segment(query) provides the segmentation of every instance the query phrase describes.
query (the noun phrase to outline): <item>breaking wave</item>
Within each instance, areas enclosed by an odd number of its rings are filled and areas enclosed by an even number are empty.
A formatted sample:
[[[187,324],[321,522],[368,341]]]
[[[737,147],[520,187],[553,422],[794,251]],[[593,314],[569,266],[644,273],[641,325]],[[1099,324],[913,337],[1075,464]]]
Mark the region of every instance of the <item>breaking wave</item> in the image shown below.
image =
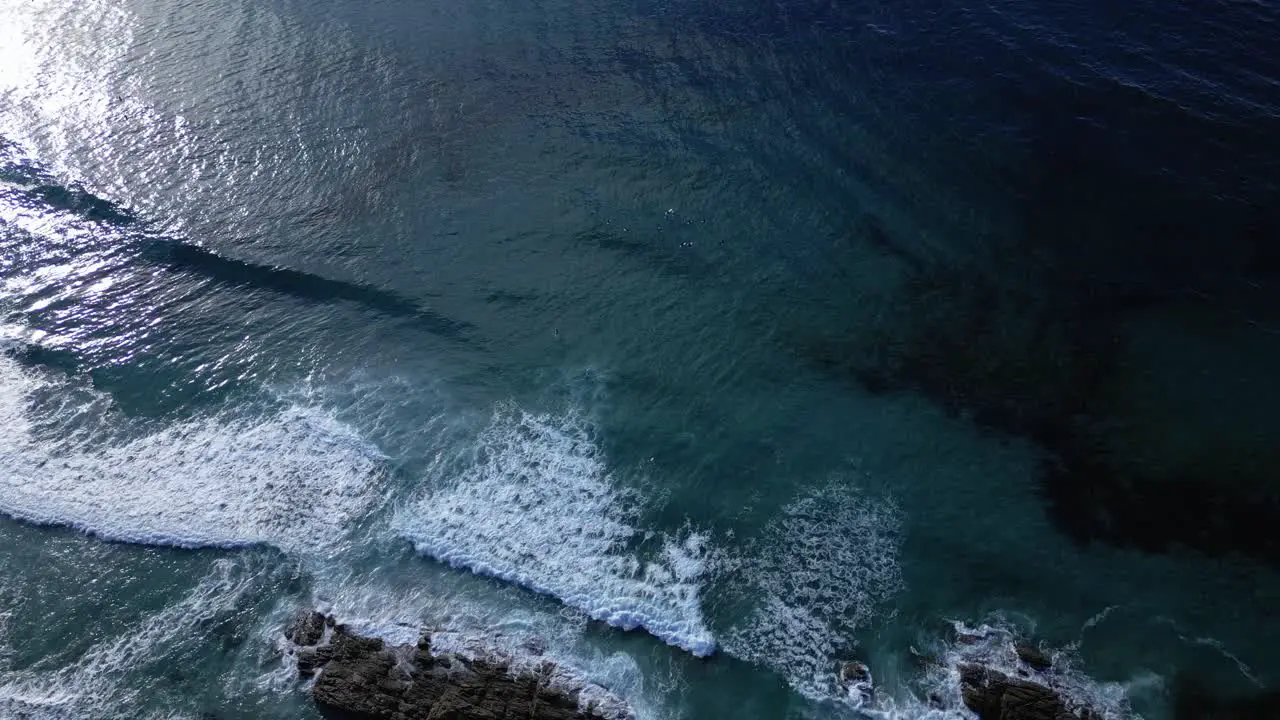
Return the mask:
[[[251,418],[206,417],[141,431],[110,406],[109,398],[24,368],[4,353],[0,356],[0,512],[31,523],[69,526],[110,540],[181,547],[269,545],[288,552],[326,553],[335,551],[350,529],[380,501],[383,472],[381,454],[348,427],[317,408],[296,405]]]
[[[502,405],[479,436],[472,451],[460,459],[441,457],[434,467],[432,489],[397,515],[396,528],[423,554],[450,565],[517,584],[554,597],[594,619],[627,630],[642,628],[663,641],[701,657],[713,653],[717,644],[704,620],[699,598],[712,553],[707,536],[691,531],[676,539],[636,528],[640,499],[617,484],[592,436],[590,425],[576,415],[537,415]]]

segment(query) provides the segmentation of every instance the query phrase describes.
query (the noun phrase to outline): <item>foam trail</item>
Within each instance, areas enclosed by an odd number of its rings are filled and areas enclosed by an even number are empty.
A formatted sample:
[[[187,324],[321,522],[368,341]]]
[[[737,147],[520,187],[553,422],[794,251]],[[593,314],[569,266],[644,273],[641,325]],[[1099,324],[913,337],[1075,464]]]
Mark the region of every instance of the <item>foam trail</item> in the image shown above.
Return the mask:
[[[129,710],[146,684],[127,681],[130,674],[161,660],[178,646],[199,645],[204,637],[200,629],[212,620],[241,606],[257,586],[260,575],[228,558],[215,562],[211,573],[179,601],[142,621],[133,631],[95,646],[75,663],[51,673],[30,671],[0,673],[0,716],[27,718],[31,720],[90,720],[98,718],[139,717]],[[172,717],[172,711],[145,717]]]
[[[626,547],[649,537],[633,526],[639,501],[616,485],[586,425],[579,417],[534,415],[506,405],[496,411],[491,423],[479,436],[474,455],[457,468],[441,458],[435,469],[437,488],[397,514],[396,527],[422,553],[450,565],[517,584],[553,596],[594,619],[627,630],[641,628],[668,643],[702,657],[716,649],[714,637],[704,624],[700,604],[700,583],[708,569],[709,546],[704,535],[690,534],[681,540],[663,538],[657,557],[643,557]]]
[[[1266,685],[1256,676],[1250,666],[1226,648],[1221,641],[1210,637],[1198,637],[1188,641],[1196,644],[1212,648],[1217,651],[1224,657],[1232,662],[1243,676],[1259,688],[1265,689]],[[1180,635],[1185,642],[1188,639]]]
[[[1179,639],[1186,643],[1211,648],[1216,651],[1224,658],[1233,663],[1242,676],[1259,688],[1265,688],[1265,684],[1255,675],[1251,667],[1235,654],[1229,651],[1221,641],[1211,637],[1188,637],[1176,622],[1169,618],[1161,617],[1157,621],[1170,627]]]
[[[1107,619],[1115,610],[1119,609],[1120,605],[1109,605],[1084,622],[1081,628],[1081,634],[1083,635],[1084,631],[1094,628]]]
[[[888,501],[872,501],[835,482],[785,507],[741,566],[751,597],[758,598],[747,622],[734,628],[725,639],[725,650],[741,659],[778,671],[798,693],[816,701],[844,697],[839,681],[839,664],[853,648],[852,631],[864,626],[883,603],[904,587],[898,560],[899,512]]]
[[[44,426],[121,425],[108,402],[64,403],[52,410],[66,416],[50,419],[49,396],[65,398],[85,390],[63,388],[22,368],[8,356],[0,356],[0,512],[29,522],[70,526],[112,540],[183,547],[269,545],[291,552],[332,552],[348,531],[377,501],[382,472],[380,454],[348,428],[317,409],[294,406],[262,417],[247,419],[205,418],[179,423],[126,440],[97,442],[67,431],[49,439],[37,432]]]

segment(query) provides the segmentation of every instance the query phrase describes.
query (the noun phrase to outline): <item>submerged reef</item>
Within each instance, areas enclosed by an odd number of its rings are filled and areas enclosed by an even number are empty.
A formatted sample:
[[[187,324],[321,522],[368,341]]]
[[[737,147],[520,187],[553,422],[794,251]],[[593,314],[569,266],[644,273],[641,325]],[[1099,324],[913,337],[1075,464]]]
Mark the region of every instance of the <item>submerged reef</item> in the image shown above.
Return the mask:
[[[960,210],[919,228],[895,222],[891,208],[855,207],[844,239],[834,246],[813,292],[815,306],[836,305],[841,322],[803,332],[796,343],[814,362],[877,393],[914,392],[994,433],[1028,439],[1044,451],[1040,486],[1049,518],[1069,538],[1162,553],[1183,549],[1214,556],[1234,554],[1275,566],[1280,559],[1280,415],[1280,242],[1280,207],[1273,200],[1280,187],[1280,156],[1274,118],[1243,116],[1228,123],[1118,82],[1077,83],[1048,75],[1039,82],[1011,83],[979,101],[1002,111],[1011,131],[955,148],[946,165],[959,169],[938,182],[965,196],[976,221]]]
[[[1214,310],[1183,303],[1143,307],[1048,300],[959,269],[931,268],[910,272],[883,323],[854,337],[840,350],[823,352],[822,361],[847,371],[872,393],[916,392],[987,430],[1029,440],[1043,451],[1040,487],[1048,516],[1059,530],[1078,543],[1100,542],[1158,553],[1184,548],[1213,556],[1235,554],[1280,565],[1280,538],[1271,530],[1280,523],[1280,423],[1269,419],[1268,406],[1280,402],[1280,383],[1269,368],[1280,362],[1280,337],[1268,335]]]
[[[1209,687],[1190,675],[1182,675],[1174,680],[1174,720],[1273,720],[1280,717],[1280,691],[1271,690],[1244,697],[1220,697]]]
[[[928,256],[909,250],[918,245],[870,217],[855,225],[841,251],[860,264],[877,257],[888,283],[873,296],[850,292],[847,324],[801,336],[797,343],[815,363],[877,394],[913,392],[992,433],[1027,439],[1044,451],[1040,485],[1048,516],[1062,533],[1080,543],[1099,542],[1161,554],[1182,548],[1213,556],[1233,554],[1280,566],[1280,468],[1280,374],[1280,261],[1257,234],[1280,229],[1280,217],[1268,216],[1250,224],[1214,220],[1234,207],[1196,206],[1183,190],[1149,184],[1132,207],[1108,173],[1128,172],[1096,158],[1086,161],[1055,156],[1053,167],[1042,167],[1005,226],[950,257]],[[1171,210],[1157,217],[1148,206],[1160,194]],[[843,277],[834,281],[856,289],[868,284],[868,279]],[[1071,141],[1089,145],[1087,134]]]

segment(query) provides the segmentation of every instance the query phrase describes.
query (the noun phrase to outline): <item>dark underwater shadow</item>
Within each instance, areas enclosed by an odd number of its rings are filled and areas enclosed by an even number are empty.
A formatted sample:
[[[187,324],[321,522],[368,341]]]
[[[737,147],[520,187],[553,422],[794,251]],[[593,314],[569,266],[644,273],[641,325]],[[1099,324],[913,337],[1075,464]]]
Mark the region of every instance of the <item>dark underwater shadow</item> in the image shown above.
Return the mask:
[[[276,293],[315,303],[346,302],[392,317],[405,319],[428,332],[452,340],[464,340],[473,328],[469,323],[451,319],[422,306],[418,300],[366,284],[332,279],[292,268],[256,263],[224,256],[189,242],[157,235],[134,213],[75,184],[60,184],[47,172],[34,163],[18,160],[0,163],[0,180],[12,184],[7,188],[0,187],[0,201],[38,213],[65,214],[109,228],[111,237],[136,249],[138,261],[201,277],[219,285]],[[16,145],[0,146],[0,152],[13,155]]]
[[[1173,696],[1174,702],[1174,720],[1273,720],[1280,717],[1280,690],[1265,691],[1252,696],[1227,698],[1219,697],[1190,674],[1182,674],[1174,678]]]
[[[1048,516],[1059,531],[1080,544],[1101,543],[1156,553],[1192,551],[1212,556],[1237,555],[1280,567],[1280,453],[1266,447],[1280,448],[1280,397],[1265,369],[1243,377],[1237,365],[1205,365],[1193,388],[1179,388],[1146,380],[1164,363],[1184,363],[1213,349],[1225,358],[1259,346],[1278,353],[1280,324],[1280,125],[1271,117],[1238,118],[1227,123],[1187,112],[1166,100],[1107,81],[1092,87],[1046,79],[1039,86],[1010,88],[1000,102],[1024,129],[1004,147],[1005,162],[985,181],[1005,187],[1012,211],[1004,232],[984,237],[967,259],[946,262],[915,256],[872,217],[850,230],[855,247],[893,259],[904,278],[876,321],[846,328],[844,336],[813,339],[800,346],[817,364],[854,379],[873,393],[914,392],[994,433],[1028,438],[1044,451],[1040,485]],[[1249,429],[1253,439],[1222,441],[1235,399],[1252,393],[1275,399],[1276,412]],[[1160,417],[1134,408],[1134,395],[1162,394],[1161,407],[1191,407],[1176,398],[1183,393],[1215,397],[1204,416]],[[1178,355],[1154,358],[1133,327],[1151,316],[1177,328]],[[1180,465],[1144,462],[1174,435],[1195,446]],[[1240,335],[1251,341],[1222,349],[1221,338]],[[1143,434],[1159,442],[1141,445]]]
[[[341,301],[348,302],[390,316],[412,320],[414,324],[436,335],[455,340],[463,340],[472,328],[469,323],[453,320],[422,307],[414,300],[368,285],[337,280],[290,268],[260,264],[229,258],[191,244],[160,238],[149,238],[140,242],[141,253],[148,261],[166,266],[180,272],[189,272],[220,284],[279,293],[303,300],[321,303]]]
[[[53,176],[38,165],[18,156],[20,147],[0,137],[0,183],[10,184],[8,188],[0,187],[0,196],[10,203],[36,210],[49,210],[67,212],[86,219],[124,227],[134,223],[137,219],[133,213],[115,203],[95,195],[76,183],[60,184]]]
[[[1056,357],[1092,367],[1088,374],[1060,374],[1053,395],[1064,400],[1030,425],[1015,418],[994,418],[993,427],[1032,437],[1048,451],[1042,485],[1052,521],[1074,540],[1133,546],[1153,553],[1184,547],[1211,555],[1239,554],[1280,565],[1280,541],[1273,531],[1280,521],[1280,454],[1272,459],[1227,457],[1174,469],[1147,470],[1123,456],[1141,456],[1143,448],[1119,446],[1113,439],[1117,425],[1165,421],[1133,414],[1118,406],[1142,368],[1128,329],[1138,315],[1164,315],[1184,329],[1186,355],[1220,339],[1216,328],[1246,326],[1253,333],[1280,316],[1280,209],[1274,200],[1280,190],[1280,123],[1269,117],[1238,118],[1225,122],[1194,114],[1169,101],[1117,83],[1102,82],[1096,87],[1050,86],[1057,102],[1028,97],[1020,104],[1031,124],[1030,172],[1019,196],[1021,242],[1040,257],[1044,321],[1072,328]],[[1223,366],[1201,378],[1206,388],[1237,380],[1268,393],[1269,378],[1224,378],[1233,368]],[[1259,430],[1280,447],[1280,416]],[[1233,412],[1224,399],[1212,411],[1225,417]],[[1206,329],[1196,329],[1193,314],[1210,317]],[[1188,417],[1185,426],[1203,428],[1207,420]],[[1012,258],[1027,254],[1010,245],[1002,251]],[[1201,390],[1165,388],[1168,393]]]

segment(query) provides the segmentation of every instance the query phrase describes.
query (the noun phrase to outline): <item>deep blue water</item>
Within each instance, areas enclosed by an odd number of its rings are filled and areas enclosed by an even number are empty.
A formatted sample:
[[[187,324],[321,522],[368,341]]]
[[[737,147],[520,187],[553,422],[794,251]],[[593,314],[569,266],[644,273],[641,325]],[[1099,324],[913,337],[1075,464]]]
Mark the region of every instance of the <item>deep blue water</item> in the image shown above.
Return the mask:
[[[1196,685],[1222,701],[1274,691],[1280,679],[1280,539],[1280,51],[1280,8],[1271,2],[545,2],[0,0],[0,715],[7,717],[314,717],[304,689],[275,651],[282,621],[311,603],[391,639],[422,625],[517,652],[534,636],[550,656],[631,703],[641,718],[966,717],[951,680],[919,670],[909,650],[997,657],[1009,631],[1064,649],[1062,682],[1115,717],[1203,718],[1185,699]],[[840,661],[867,660],[880,686],[876,705],[855,708],[836,683]],[[991,646],[949,646],[954,623],[995,628]]]

